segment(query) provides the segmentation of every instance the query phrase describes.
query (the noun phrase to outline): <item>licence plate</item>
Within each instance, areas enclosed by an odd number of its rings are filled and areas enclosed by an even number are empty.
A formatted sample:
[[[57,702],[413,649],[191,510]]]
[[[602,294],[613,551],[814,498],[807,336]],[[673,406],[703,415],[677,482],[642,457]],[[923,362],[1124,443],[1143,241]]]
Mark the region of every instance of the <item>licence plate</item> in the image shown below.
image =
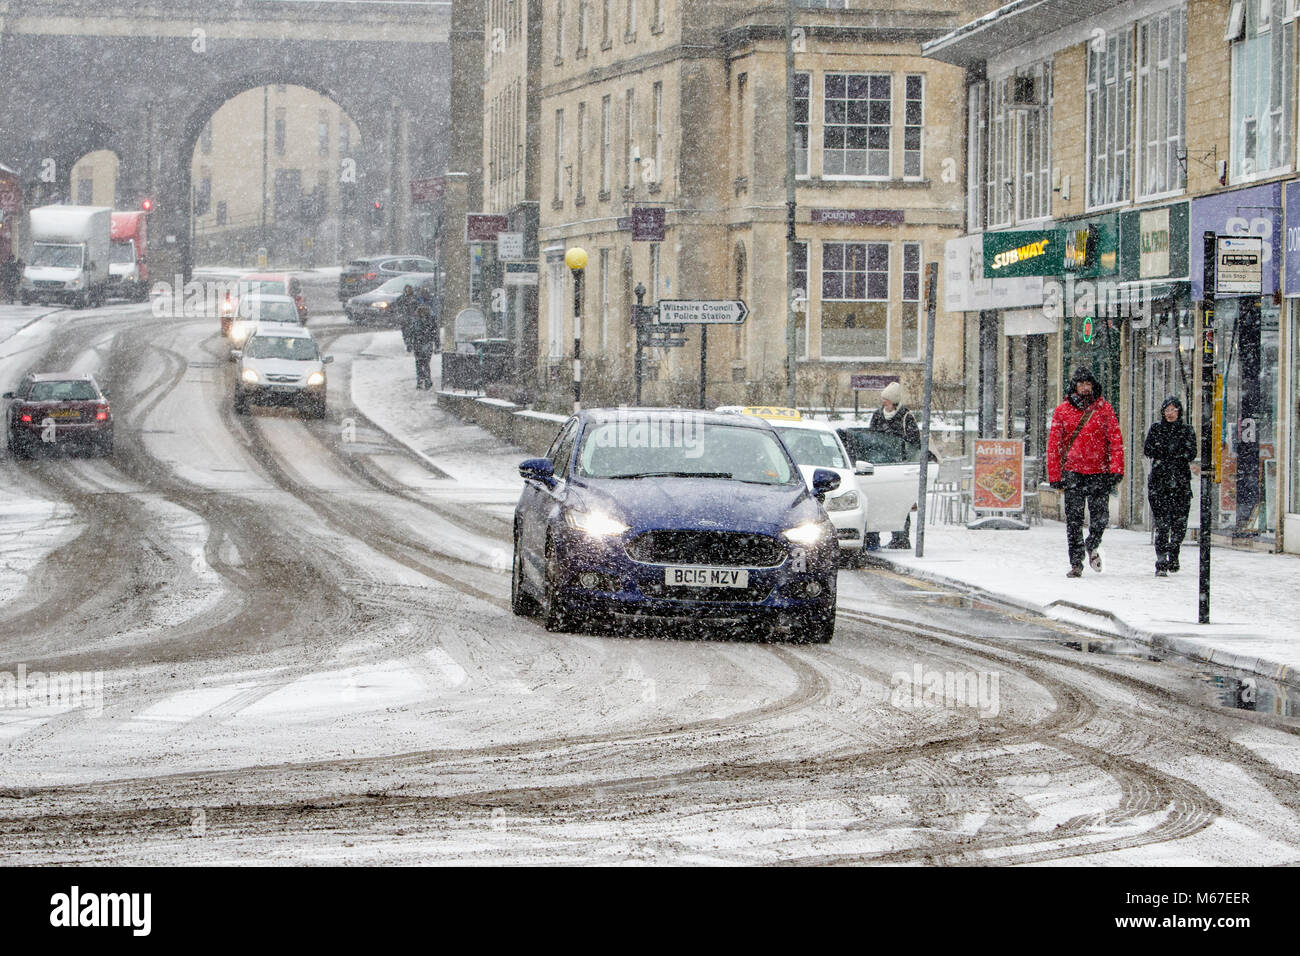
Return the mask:
[[[748,571],[744,569],[704,567],[665,567],[665,585],[672,586],[748,588]]]
[[[50,413],[50,417],[58,419],[65,418],[80,418],[80,412],[73,410],[54,410]]]
[[[271,392],[288,393],[298,391],[297,387],[282,385],[275,385],[270,388]]]

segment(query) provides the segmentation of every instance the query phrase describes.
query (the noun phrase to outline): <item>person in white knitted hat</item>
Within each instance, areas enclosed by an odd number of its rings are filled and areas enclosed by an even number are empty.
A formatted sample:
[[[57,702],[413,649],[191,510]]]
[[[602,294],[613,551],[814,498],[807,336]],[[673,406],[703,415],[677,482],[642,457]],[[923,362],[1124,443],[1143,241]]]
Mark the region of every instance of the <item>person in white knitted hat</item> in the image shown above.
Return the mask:
[[[874,412],[868,427],[872,430],[896,436],[914,448],[920,448],[921,436],[919,427],[912,412],[903,404],[904,394],[901,385],[896,381],[887,385],[881,392],[881,407]],[[910,515],[903,531],[894,531],[888,547],[895,549],[910,548]]]
[[[919,446],[921,439],[919,427],[913,414],[903,403],[904,395],[901,385],[897,382],[892,382],[881,391],[881,408],[873,413],[869,426],[873,430],[897,435],[910,444]]]

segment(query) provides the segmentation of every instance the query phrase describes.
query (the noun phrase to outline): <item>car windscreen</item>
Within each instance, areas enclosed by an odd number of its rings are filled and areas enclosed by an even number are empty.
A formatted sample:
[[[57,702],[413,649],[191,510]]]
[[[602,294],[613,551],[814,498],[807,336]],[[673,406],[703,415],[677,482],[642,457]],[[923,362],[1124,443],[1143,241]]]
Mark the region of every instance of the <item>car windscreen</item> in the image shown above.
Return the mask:
[[[634,478],[650,476],[690,477],[695,476],[722,477],[748,482],[777,485],[800,480],[786,453],[773,433],[762,429],[697,422],[681,418],[632,417],[628,420],[595,424],[586,431],[578,459],[578,475],[591,478]]]
[[[76,401],[97,400],[99,396],[93,384],[84,380],[73,380],[69,381],[45,381],[33,383],[27,396],[27,400],[36,402],[43,401]]]
[[[273,336],[260,334],[252,337],[246,345],[245,354],[251,358],[266,359],[281,359],[301,361],[318,360],[319,354],[315,340],[300,336]]]
[[[83,247],[79,245],[67,245],[44,243],[38,243],[33,245],[29,266],[67,268],[80,268],[82,264]]]
[[[247,296],[262,293],[276,295],[286,295],[286,282],[279,280],[241,280],[239,284],[242,295]]]
[[[253,301],[250,308],[251,317],[258,321],[273,322],[290,322],[297,323],[298,319],[297,306],[292,302],[266,301]]]
[[[111,245],[110,252],[110,264],[132,264],[135,260],[135,254],[133,242],[127,241],[125,242],[115,242]]]
[[[865,427],[839,428],[839,433],[853,461],[866,461],[873,464],[892,464],[920,461],[920,445],[906,442],[901,436],[874,430]]]
[[[814,429],[777,426],[780,436],[797,463],[808,466],[831,468],[849,468],[849,463],[845,460],[838,441],[832,433]]]

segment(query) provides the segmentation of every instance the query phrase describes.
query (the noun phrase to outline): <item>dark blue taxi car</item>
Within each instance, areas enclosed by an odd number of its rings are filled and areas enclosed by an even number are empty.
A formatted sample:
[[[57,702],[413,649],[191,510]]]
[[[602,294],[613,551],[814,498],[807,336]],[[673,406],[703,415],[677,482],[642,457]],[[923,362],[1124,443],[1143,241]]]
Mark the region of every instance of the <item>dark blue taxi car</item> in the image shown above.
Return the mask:
[[[762,420],[690,410],[624,409],[584,410],[565,422],[546,457],[524,461],[519,469],[526,482],[515,511],[512,606],[516,614],[540,613],[549,630],[565,630],[590,619],[668,622],[697,621],[785,636],[794,641],[822,643],[832,639],[835,618],[837,541],[818,498],[838,486],[839,477],[828,469],[815,472],[813,494],[774,429]]]

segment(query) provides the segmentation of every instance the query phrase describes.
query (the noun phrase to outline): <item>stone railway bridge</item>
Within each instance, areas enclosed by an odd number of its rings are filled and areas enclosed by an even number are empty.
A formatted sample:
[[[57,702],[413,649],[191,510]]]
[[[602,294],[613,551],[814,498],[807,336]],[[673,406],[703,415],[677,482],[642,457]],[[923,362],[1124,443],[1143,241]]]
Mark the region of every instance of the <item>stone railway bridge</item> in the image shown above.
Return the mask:
[[[203,127],[222,104],[244,91],[271,84],[295,84],[323,93],[345,110],[361,130],[353,150],[358,188],[365,199],[387,193],[384,245],[397,249],[406,243],[410,218],[410,178],[441,174],[445,167],[450,66],[448,43],[451,3],[422,0],[0,0],[0,161],[21,173],[29,205],[55,195],[70,196],[72,166],[87,152],[111,148],[120,160],[116,208],[135,209],[146,195],[156,202],[151,219],[154,276],[188,275],[192,264],[190,234],[191,156]]]

